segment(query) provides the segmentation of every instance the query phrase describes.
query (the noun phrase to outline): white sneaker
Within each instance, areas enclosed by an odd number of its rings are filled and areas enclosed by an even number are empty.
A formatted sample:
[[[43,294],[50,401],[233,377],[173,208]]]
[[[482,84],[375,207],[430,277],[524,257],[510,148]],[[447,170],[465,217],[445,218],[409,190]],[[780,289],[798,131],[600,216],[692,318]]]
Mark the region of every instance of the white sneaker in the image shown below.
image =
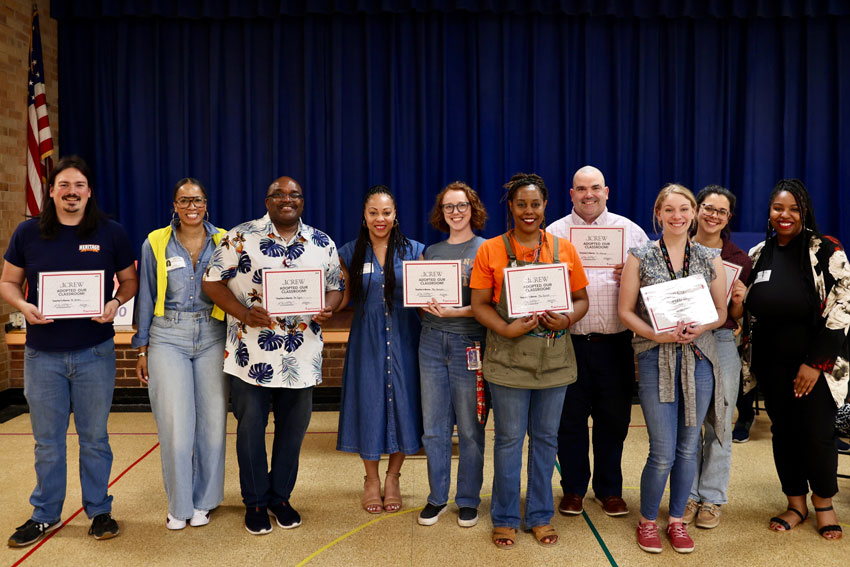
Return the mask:
[[[194,527],[198,527],[206,525],[210,522],[210,511],[206,510],[201,510],[195,509],[192,517],[189,522],[190,525]]]
[[[181,520],[174,518],[169,512],[167,516],[166,525],[167,529],[172,530],[181,530],[185,528],[187,524],[186,520]]]

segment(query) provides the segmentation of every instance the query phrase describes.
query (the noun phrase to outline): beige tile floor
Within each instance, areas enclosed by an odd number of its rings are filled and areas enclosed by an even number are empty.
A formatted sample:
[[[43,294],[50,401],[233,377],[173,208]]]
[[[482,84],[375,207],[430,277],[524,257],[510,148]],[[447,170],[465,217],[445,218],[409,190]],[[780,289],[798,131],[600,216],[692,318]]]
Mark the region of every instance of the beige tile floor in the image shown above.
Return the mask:
[[[69,436],[68,493],[63,519],[67,524],[41,545],[21,550],[0,548],[0,565],[51,566],[102,564],[124,566],[222,565],[403,566],[447,565],[700,566],[850,566],[850,536],[838,542],[826,542],[816,533],[813,518],[788,534],[777,534],[767,530],[767,519],[785,506],[773,466],[766,415],[758,417],[749,443],[734,445],[730,503],[724,509],[721,525],[713,530],[691,529],[697,548],[692,555],[678,555],[666,544],[661,555],[648,555],[637,548],[634,533],[639,503],[639,476],[647,453],[647,437],[639,407],[635,406],[623,463],[625,485],[624,496],[632,511],[627,517],[609,519],[589,497],[585,502],[586,518],[557,516],[552,520],[562,539],[554,548],[541,548],[530,534],[520,534],[513,551],[497,550],[490,542],[489,497],[492,474],[492,430],[488,432],[481,521],[471,529],[457,527],[455,506],[433,527],[417,526],[416,516],[429,494],[425,458],[411,458],[404,464],[401,481],[405,507],[398,513],[372,516],[359,507],[363,473],[359,458],[335,451],[337,412],[315,413],[302,452],[300,474],[292,502],[302,515],[304,524],[296,530],[277,529],[263,537],[252,536],[244,530],[235,454],[235,435],[229,434],[225,499],[208,526],[172,532],[165,529],[166,502],[161,479],[155,425],[150,413],[115,413],[109,423],[114,457],[113,476],[114,514],[121,526],[120,538],[98,542],[87,536],[89,522],[80,510],[76,436]],[[31,434],[26,414],[0,425],[0,477],[4,486],[0,498],[0,532],[8,536],[31,514],[28,497],[34,482]],[[840,480],[835,504],[846,532],[850,535],[850,480]],[[850,474],[850,457],[840,457],[841,470]],[[552,482],[557,501],[560,495],[557,472]],[[231,415],[227,431],[236,431]],[[666,513],[666,496],[660,517]]]

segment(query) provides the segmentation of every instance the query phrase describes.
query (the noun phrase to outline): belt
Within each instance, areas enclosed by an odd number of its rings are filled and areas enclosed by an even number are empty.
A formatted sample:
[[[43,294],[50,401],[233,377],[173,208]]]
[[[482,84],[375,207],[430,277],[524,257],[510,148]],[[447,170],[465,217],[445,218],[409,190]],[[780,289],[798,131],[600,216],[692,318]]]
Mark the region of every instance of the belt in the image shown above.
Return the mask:
[[[585,341],[594,343],[601,342],[623,340],[628,336],[629,338],[633,335],[631,331],[625,331],[617,333],[609,334],[601,333],[577,334],[571,334],[572,341]]]

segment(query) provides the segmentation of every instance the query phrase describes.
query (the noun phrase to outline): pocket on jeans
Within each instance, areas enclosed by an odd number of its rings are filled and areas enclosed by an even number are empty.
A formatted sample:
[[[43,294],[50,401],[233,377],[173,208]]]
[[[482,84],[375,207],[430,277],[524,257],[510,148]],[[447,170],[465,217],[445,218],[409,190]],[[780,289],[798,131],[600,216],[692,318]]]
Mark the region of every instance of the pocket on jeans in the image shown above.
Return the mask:
[[[37,359],[39,355],[39,351],[28,346],[25,346],[24,356],[26,360],[33,360]]]
[[[112,338],[91,348],[93,354],[98,357],[103,358],[109,357],[114,355],[114,342]]]

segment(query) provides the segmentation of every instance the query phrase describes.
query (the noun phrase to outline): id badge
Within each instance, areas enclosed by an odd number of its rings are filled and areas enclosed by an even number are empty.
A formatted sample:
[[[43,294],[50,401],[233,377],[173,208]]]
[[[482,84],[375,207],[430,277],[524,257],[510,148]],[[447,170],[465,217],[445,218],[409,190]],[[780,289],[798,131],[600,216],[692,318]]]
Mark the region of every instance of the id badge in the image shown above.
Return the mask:
[[[478,370],[482,368],[481,356],[480,351],[480,346],[476,345],[475,347],[466,347],[467,362],[467,366],[468,370]]]

